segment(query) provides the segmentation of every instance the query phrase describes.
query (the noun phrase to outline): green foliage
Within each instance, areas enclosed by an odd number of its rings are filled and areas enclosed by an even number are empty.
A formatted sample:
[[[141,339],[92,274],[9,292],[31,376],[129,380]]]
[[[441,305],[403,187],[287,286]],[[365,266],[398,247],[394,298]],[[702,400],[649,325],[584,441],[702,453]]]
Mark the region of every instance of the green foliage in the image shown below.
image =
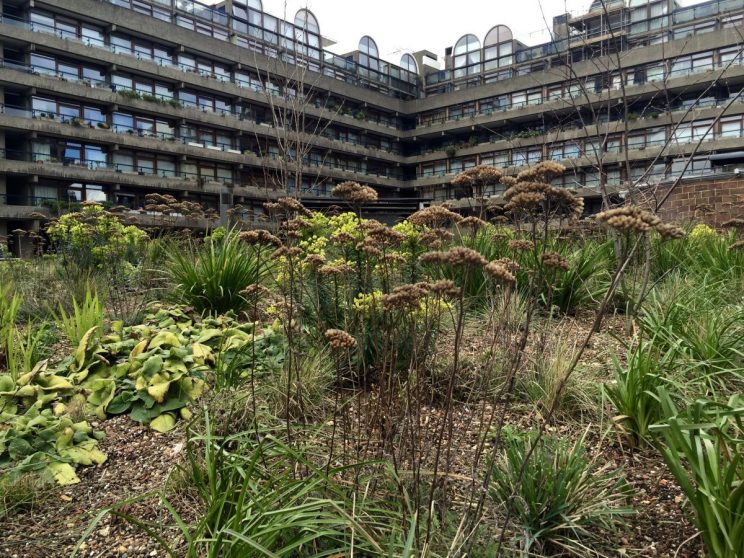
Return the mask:
[[[5,342],[5,369],[14,380],[21,375],[31,371],[47,354],[50,332],[47,324],[41,324],[38,328],[30,321],[26,326],[24,333],[15,328],[8,330]]]
[[[518,528],[512,536],[521,554],[588,556],[594,555],[593,548],[601,547],[604,536],[621,526],[622,518],[633,512],[626,504],[630,489],[619,471],[610,464],[600,465],[594,460],[587,457],[583,449],[585,435],[579,438],[572,446],[549,438],[542,439],[525,465],[525,459],[534,439],[534,435],[512,436],[506,443],[506,450],[494,469],[491,486],[491,497],[500,505],[509,509]],[[520,482],[520,472],[524,466],[524,473]]]
[[[8,374],[0,375],[0,474],[8,471],[14,476],[32,472],[47,480],[54,480],[60,484],[71,484],[79,482],[73,465],[88,465],[105,462],[106,457],[97,447],[97,442],[104,434],[94,431],[86,421],[75,422],[66,412],[66,406],[61,402],[73,392],[74,387],[67,379],[53,371],[48,371],[44,363],[40,363],[31,371],[14,380]]]
[[[662,389],[659,395],[665,419],[662,423],[653,427],[653,431],[660,433],[665,443],[660,449],[666,463],[678,484],[687,497],[697,527],[700,531],[706,550],[706,555],[712,558],[740,558],[744,550],[744,428],[741,423],[744,416],[744,400],[740,395],[734,396],[725,405],[703,400],[694,401],[682,413],[678,410],[668,392]]]
[[[124,226],[117,216],[107,211],[100,205],[88,205],[77,211],[63,215],[48,227],[47,231],[58,254],[62,256],[63,265],[86,270],[103,268],[124,261],[136,261],[139,257],[141,248],[148,235],[136,226]]]
[[[244,363],[247,353],[246,347],[255,343],[257,357],[253,367],[259,377],[278,367],[284,353],[275,347],[281,340],[270,326],[253,336],[254,324],[239,324],[230,316],[196,320],[177,308],[162,308],[148,316],[143,324],[121,328],[99,340],[95,339],[91,329],[84,337],[73,356],[65,361],[61,367],[75,385],[87,395],[86,409],[100,418],[128,412],[133,420],[149,424],[153,429],[163,432],[173,428],[179,418],[189,418],[191,414],[187,407],[203,393],[207,383],[221,385],[226,382],[215,378],[225,373],[225,363],[238,358]],[[242,369],[240,378],[246,378],[250,370]]]
[[[550,285],[544,286],[541,299],[545,304],[549,297],[552,305],[557,307],[562,314],[570,314],[580,308],[584,308],[600,300],[606,291],[609,283],[613,249],[611,241],[598,242],[591,240],[579,241],[578,246],[573,243],[567,243],[557,247],[568,261],[570,266],[567,271],[558,271],[550,276]]]
[[[208,239],[198,244],[192,241],[184,247],[175,244],[171,245],[168,255],[167,268],[168,275],[175,287],[177,297],[180,302],[191,305],[199,312],[224,313],[231,310],[238,311],[246,307],[247,303],[241,292],[250,285],[260,283],[266,268],[259,262],[253,249],[240,240],[237,230],[230,230],[221,238]]]
[[[671,293],[652,293],[639,318],[639,325],[661,350],[675,354],[680,369],[685,372],[690,384],[703,384],[699,389],[702,393],[709,390],[724,393],[732,393],[744,387],[744,308],[739,304],[730,304],[726,299],[731,297],[720,292],[728,282],[710,282],[706,275],[693,288],[678,290]]]
[[[167,494],[161,494],[161,502],[177,526],[184,547],[178,549],[163,537],[161,524],[145,523],[115,508],[113,512],[147,531],[170,556],[203,557],[301,557],[346,556],[352,547],[358,556],[411,556],[412,541],[403,542],[406,537],[396,527],[404,522],[394,509],[377,508],[365,495],[352,502],[344,489],[333,480],[344,471],[335,467],[326,472],[307,457],[316,451],[308,442],[295,449],[282,442],[271,428],[262,427],[259,432],[237,432],[224,437],[214,435],[210,414],[206,411],[201,435],[190,431],[186,446],[187,462],[176,470],[180,481],[197,501],[201,512],[195,520],[188,522],[179,515]],[[297,476],[295,467],[301,468],[305,473]],[[308,432],[307,441],[316,436]],[[118,504],[122,509],[128,502]]]
[[[652,342],[639,340],[638,344],[627,352],[624,365],[613,353],[614,382],[605,385],[605,391],[609,399],[618,411],[618,415],[613,419],[616,426],[635,446],[649,441],[649,427],[661,417],[661,409],[657,394],[658,389],[668,384],[670,375],[674,362],[674,351],[663,352],[658,350]]]
[[[57,325],[67,338],[72,345],[79,345],[86,333],[92,329],[99,330],[103,327],[104,319],[104,306],[97,294],[93,294],[90,289],[87,289],[82,304],[78,304],[76,299],[73,295],[72,302],[72,310],[69,314],[60,303],[59,312],[56,318]]]

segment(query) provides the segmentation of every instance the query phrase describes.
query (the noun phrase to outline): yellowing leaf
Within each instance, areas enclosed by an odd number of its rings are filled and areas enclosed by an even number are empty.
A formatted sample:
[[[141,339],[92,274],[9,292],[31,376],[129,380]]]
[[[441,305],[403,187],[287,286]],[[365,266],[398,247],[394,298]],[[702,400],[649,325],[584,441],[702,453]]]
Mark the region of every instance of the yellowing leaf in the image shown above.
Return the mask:
[[[149,340],[145,339],[141,341],[132,349],[132,350],[130,354],[130,359],[135,357],[142,353],[145,349],[147,347],[148,341]]]
[[[56,462],[48,464],[46,468],[56,482],[61,485],[68,485],[80,483],[80,479],[77,476],[73,467],[69,464]]]
[[[176,421],[175,416],[171,413],[163,413],[151,421],[150,426],[153,429],[159,432],[164,433],[169,431],[175,427]]]
[[[147,391],[149,395],[159,403],[163,403],[170,386],[170,382],[166,381],[161,381],[152,385],[148,386]]]
[[[169,331],[161,331],[152,339],[150,343],[150,347],[155,348],[160,346],[165,345],[176,347],[180,347],[182,345],[180,341],[177,336],[173,333]]]
[[[192,351],[195,363],[203,365],[209,359],[211,360],[212,353],[212,349],[208,346],[197,342],[192,347]]]

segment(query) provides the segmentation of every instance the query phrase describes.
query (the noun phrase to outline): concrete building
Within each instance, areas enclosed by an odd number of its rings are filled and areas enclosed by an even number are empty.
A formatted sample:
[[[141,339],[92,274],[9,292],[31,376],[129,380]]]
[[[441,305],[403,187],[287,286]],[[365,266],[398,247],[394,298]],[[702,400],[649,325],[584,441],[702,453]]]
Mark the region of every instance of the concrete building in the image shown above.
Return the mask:
[[[376,187],[382,200],[379,210],[389,217],[404,214],[421,204],[448,200],[469,205],[472,193],[449,186],[454,174],[480,164],[502,167],[510,174],[546,158],[561,161],[570,169],[561,183],[585,195],[589,209],[597,207],[601,191],[622,195],[630,184],[649,186],[679,177],[720,177],[736,169],[711,164],[709,156],[744,150],[744,0],[711,0],[682,8],[673,0],[594,0],[586,13],[556,15],[551,42],[531,47],[518,41],[506,26],[496,24],[482,40],[472,34],[458,38],[444,56],[444,70],[437,67],[436,55],[427,51],[404,54],[397,65],[381,59],[375,40],[363,35],[356,52],[334,55],[314,14],[302,9],[288,22],[263,11],[260,0],[227,0],[213,7],[189,0],[0,0],[2,61],[0,75],[0,233],[34,226],[39,213],[54,211],[87,199],[139,210],[148,192],[169,193],[227,214],[238,203],[247,222],[260,218],[262,202],[285,193],[298,194],[313,208],[334,203],[329,197],[333,185],[351,179]],[[498,197],[502,190],[496,185],[485,195]]]

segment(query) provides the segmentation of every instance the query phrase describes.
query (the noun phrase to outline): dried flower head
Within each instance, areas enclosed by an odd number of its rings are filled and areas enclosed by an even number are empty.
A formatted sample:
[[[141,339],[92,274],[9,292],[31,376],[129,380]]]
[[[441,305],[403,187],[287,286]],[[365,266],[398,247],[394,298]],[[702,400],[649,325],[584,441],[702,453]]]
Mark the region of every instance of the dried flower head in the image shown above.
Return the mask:
[[[258,229],[254,230],[244,231],[239,234],[240,239],[251,245],[265,245],[269,246],[280,247],[282,244],[280,239],[268,231],[263,229]]]
[[[485,269],[486,273],[494,279],[505,284],[514,284],[516,280],[515,276],[503,265],[498,261],[492,261],[487,264],[484,269]]]
[[[443,244],[452,240],[454,236],[451,232],[445,229],[435,228],[421,234],[420,241],[423,246],[434,249],[439,249]]]
[[[542,254],[542,261],[545,266],[553,269],[566,271],[570,268],[570,264],[564,257],[559,254],[551,251],[547,251]]]
[[[337,350],[346,349],[351,349],[357,346],[357,341],[353,336],[343,330],[335,329],[327,329],[324,335],[332,348]]]
[[[431,226],[438,227],[450,223],[458,223],[463,220],[462,216],[450,210],[443,205],[436,205],[421,209],[409,216],[408,221],[415,225],[424,226]]]
[[[381,302],[384,310],[389,311],[399,309],[412,309],[416,308],[420,305],[420,301],[427,296],[428,290],[422,282],[415,284],[408,284],[395,287],[392,292],[382,296]]]
[[[686,234],[684,230],[678,226],[671,224],[661,223],[656,226],[656,231],[660,234],[663,239],[679,239],[684,238]]]
[[[472,188],[474,193],[478,193],[485,186],[495,184],[499,182],[503,175],[502,171],[494,167],[481,165],[466,170],[458,174],[452,179],[451,184],[459,187]]]
[[[550,183],[556,178],[562,175],[566,171],[566,167],[561,164],[554,161],[543,161],[519,173],[516,178],[518,182],[532,182]]]
[[[532,241],[524,239],[516,239],[508,241],[508,249],[515,251],[529,251],[534,249],[534,244]]]
[[[460,297],[461,291],[454,282],[454,281],[446,279],[442,279],[428,284],[428,291],[432,294],[444,298],[455,298]]]
[[[350,181],[346,181],[334,187],[331,192],[332,196],[340,198],[352,204],[360,204],[376,202],[378,199],[378,194],[374,189],[368,186],[359,184],[358,182]]]
[[[281,210],[283,210],[287,215],[296,214],[308,217],[312,216],[312,214],[300,201],[295,198],[289,197],[282,197],[277,200],[277,204]]]
[[[467,228],[471,228],[474,232],[488,225],[485,221],[477,217],[473,216],[470,216],[465,218],[459,222],[458,226]]]
[[[318,269],[318,273],[328,276],[335,275],[340,275],[353,272],[352,266],[346,263],[339,263],[337,264],[327,264],[322,266]]]
[[[661,224],[661,220],[655,215],[636,206],[629,205],[605,211],[596,215],[595,220],[623,233],[645,233],[657,227]]]
[[[322,266],[326,264],[326,258],[319,254],[310,254],[304,258],[304,262],[309,265],[313,269],[318,269]]]
[[[420,261],[425,264],[445,264],[453,266],[484,266],[489,262],[478,252],[470,248],[458,246],[442,252],[427,252],[420,257]]]

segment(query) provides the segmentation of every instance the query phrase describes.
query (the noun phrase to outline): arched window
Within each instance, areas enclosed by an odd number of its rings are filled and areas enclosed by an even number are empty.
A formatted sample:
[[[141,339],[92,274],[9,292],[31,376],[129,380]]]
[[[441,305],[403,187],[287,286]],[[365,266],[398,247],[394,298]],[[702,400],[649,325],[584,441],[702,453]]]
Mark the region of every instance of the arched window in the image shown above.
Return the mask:
[[[457,78],[480,73],[481,52],[480,47],[480,42],[476,36],[472,34],[467,34],[460,38],[455,45],[453,54],[454,56],[454,72],[455,78]]]
[[[296,27],[311,33],[318,35],[320,34],[319,25],[317,19],[312,12],[303,8],[296,13],[294,21]]]
[[[294,32],[296,41],[302,46],[297,46],[299,51],[316,60],[320,60],[320,34],[319,25],[317,19],[312,12],[303,8],[296,13],[294,20]]]
[[[417,63],[415,59],[411,54],[406,53],[402,55],[400,65],[403,69],[408,71],[414,73],[418,74],[418,67]]]
[[[379,54],[379,50],[375,41],[371,37],[364,35],[359,42],[359,66],[378,72],[380,68]]]
[[[487,33],[484,43],[484,70],[486,71],[495,69],[513,64],[513,36],[509,27],[502,25],[496,25]]]

